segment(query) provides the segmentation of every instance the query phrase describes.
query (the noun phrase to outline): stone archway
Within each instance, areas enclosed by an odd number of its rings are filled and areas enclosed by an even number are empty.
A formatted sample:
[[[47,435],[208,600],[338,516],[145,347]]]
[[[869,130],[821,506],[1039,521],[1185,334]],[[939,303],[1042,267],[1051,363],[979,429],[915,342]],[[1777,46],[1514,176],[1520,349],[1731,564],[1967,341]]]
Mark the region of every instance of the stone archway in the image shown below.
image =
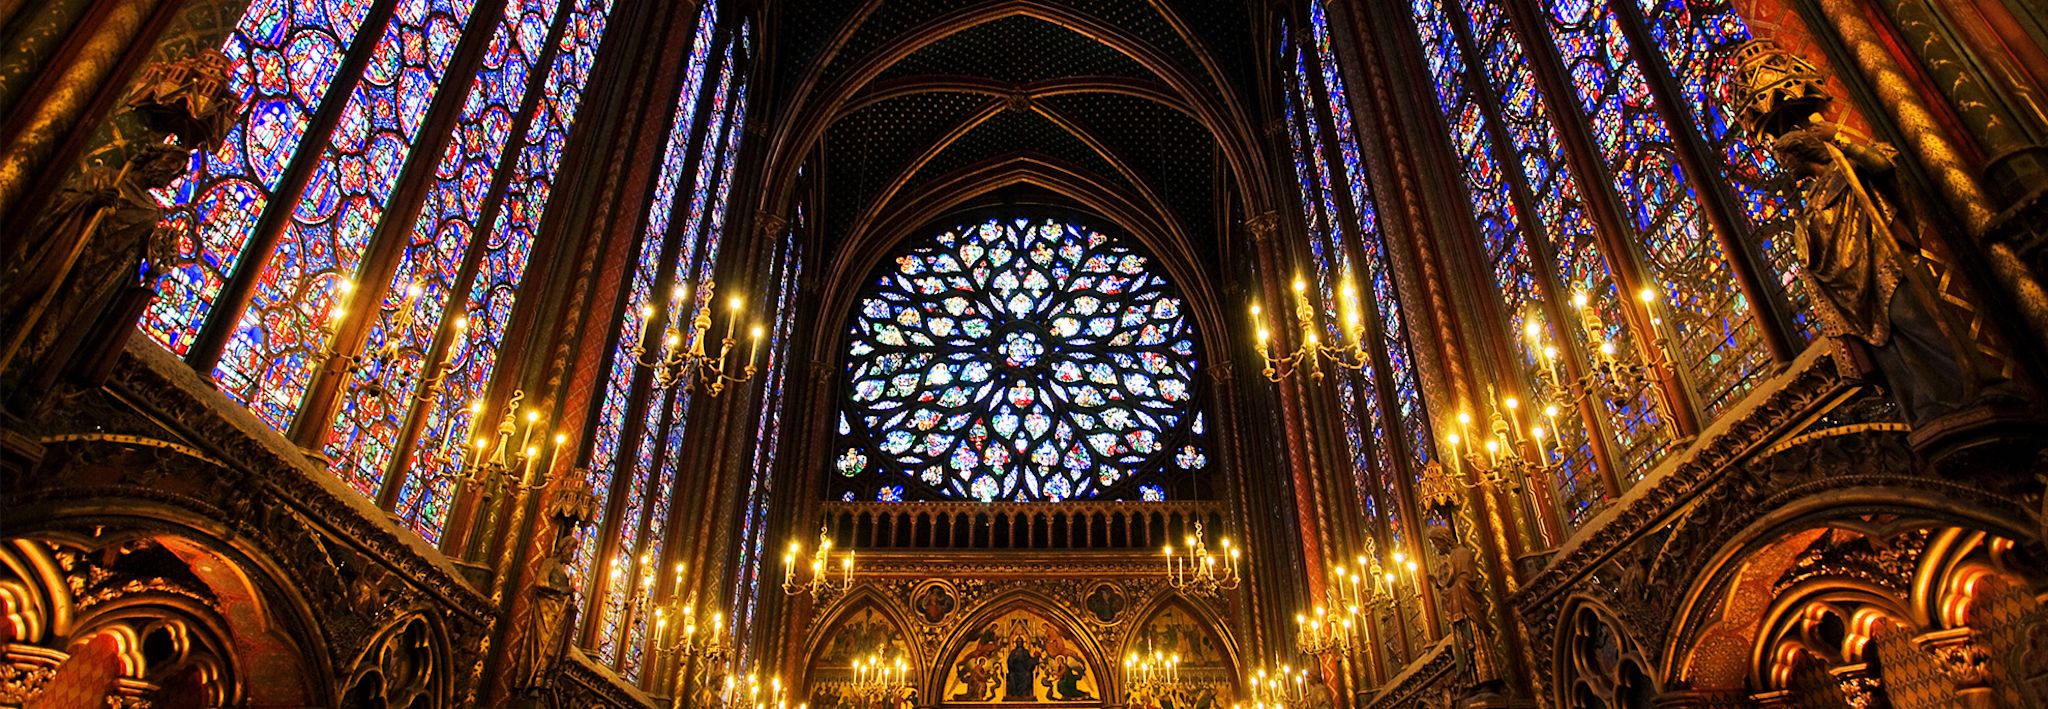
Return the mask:
[[[1114,689],[1099,641],[1084,625],[1054,602],[1027,593],[988,604],[956,628],[925,682],[933,698],[930,703],[939,706],[1043,705],[1048,706],[1103,706]]]
[[[892,665],[901,659],[910,682],[915,683],[926,663],[907,631],[908,625],[895,607],[870,589],[862,589],[834,605],[833,613],[819,626],[827,630],[812,637],[803,669],[803,691],[809,706],[818,709],[849,709],[866,706],[851,690],[855,675],[855,663],[879,661]],[[922,704],[917,695],[896,698]]]

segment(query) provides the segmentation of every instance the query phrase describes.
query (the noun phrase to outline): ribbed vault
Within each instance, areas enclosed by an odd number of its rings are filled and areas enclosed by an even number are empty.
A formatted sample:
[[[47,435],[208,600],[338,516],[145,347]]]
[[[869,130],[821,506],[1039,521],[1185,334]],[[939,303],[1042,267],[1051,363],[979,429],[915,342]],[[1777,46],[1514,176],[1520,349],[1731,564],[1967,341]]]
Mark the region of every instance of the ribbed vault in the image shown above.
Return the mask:
[[[1261,137],[1250,121],[1256,39],[1250,9],[1240,0],[1204,2],[1110,2],[1106,0],[1008,0],[962,3],[952,0],[805,0],[780,4],[781,26],[775,34],[774,120],[761,209],[785,215],[803,191],[830,309],[896,240],[951,211],[1022,202],[1088,212],[1116,223],[1150,244],[1200,310],[1212,306],[1221,244],[1233,224],[1268,201]]]

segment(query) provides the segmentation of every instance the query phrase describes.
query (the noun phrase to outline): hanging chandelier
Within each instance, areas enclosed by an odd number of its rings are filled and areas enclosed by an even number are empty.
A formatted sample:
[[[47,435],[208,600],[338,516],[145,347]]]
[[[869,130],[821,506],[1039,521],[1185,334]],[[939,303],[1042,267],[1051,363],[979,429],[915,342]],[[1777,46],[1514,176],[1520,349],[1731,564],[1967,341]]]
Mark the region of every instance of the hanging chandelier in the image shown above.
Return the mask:
[[[1211,553],[1206,545],[1203,524],[1199,521],[1194,524],[1193,533],[1185,538],[1186,546],[1178,552],[1170,543],[1163,548],[1169,584],[1175,591],[1197,596],[1211,596],[1220,591],[1237,589],[1241,583],[1239,568],[1241,552],[1227,537],[1219,539],[1221,552]]]

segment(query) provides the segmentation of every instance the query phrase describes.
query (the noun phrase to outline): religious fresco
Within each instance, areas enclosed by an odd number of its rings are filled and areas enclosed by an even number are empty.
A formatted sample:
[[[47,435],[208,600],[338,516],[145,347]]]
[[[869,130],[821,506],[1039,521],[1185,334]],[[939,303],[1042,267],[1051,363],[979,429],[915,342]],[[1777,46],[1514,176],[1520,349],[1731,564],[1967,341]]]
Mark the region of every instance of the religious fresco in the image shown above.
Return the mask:
[[[1163,709],[1207,709],[1230,706],[1235,699],[1234,686],[1235,673],[1228,654],[1220,638],[1208,624],[1181,605],[1171,604],[1161,608],[1132,633],[1123,647],[1125,657],[1133,655],[1178,659],[1178,672],[1184,684],[1182,689],[1164,696],[1155,696],[1145,692],[1134,692],[1127,702],[1127,706]]]
[[[940,700],[947,705],[1055,703],[1099,703],[1101,695],[1088,653],[1069,629],[1032,609],[1018,608],[1001,614],[970,629],[956,655],[939,667],[945,674],[945,690]]]
[[[914,666],[917,660],[910,650],[904,631],[876,606],[868,605],[851,611],[841,618],[815,657],[809,672],[808,705],[818,709],[850,708],[863,705],[848,692],[854,677],[853,666],[856,661],[877,657],[889,662],[901,658]]]

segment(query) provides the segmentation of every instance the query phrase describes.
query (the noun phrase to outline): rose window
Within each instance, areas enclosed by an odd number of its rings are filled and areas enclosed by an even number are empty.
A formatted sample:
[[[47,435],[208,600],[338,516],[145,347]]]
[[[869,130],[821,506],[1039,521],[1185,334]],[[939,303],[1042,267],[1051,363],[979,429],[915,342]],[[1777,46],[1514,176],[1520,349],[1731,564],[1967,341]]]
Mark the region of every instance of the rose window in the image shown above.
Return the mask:
[[[1207,465],[1201,449],[1202,419],[1195,407],[1196,351],[1184,301],[1144,255],[1101,231],[1057,220],[992,219],[946,231],[900,255],[857,305],[847,350],[850,385],[839,420],[838,472],[847,480],[845,497],[1052,501],[1080,497],[1163,499],[1172,475]],[[876,482],[861,493],[850,491],[860,479]]]

